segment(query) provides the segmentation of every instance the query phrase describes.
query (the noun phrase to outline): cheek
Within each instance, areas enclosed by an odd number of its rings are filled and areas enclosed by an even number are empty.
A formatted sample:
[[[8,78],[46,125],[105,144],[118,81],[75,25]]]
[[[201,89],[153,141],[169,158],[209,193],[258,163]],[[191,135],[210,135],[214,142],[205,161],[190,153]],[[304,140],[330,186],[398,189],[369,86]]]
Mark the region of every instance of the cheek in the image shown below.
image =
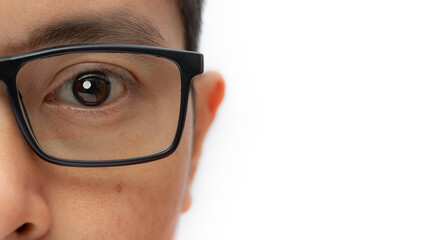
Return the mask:
[[[63,236],[71,236],[67,239],[133,239],[172,239],[182,206],[188,174],[191,156],[192,140],[192,114],[188,114],[186,128],[178,150],[170,157],[149,163],[115,168],[91,169],[65,168],[43,164],[44,170],[44,193],[52,214],[52,225],[48,236],[54,239],[59,239]]]

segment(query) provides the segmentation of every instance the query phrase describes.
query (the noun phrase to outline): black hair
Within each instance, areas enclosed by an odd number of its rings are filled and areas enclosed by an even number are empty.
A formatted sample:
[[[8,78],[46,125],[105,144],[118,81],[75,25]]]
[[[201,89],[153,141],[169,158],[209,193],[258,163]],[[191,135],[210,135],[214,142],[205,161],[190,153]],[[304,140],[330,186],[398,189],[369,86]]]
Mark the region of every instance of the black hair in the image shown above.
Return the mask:
[[[198,49],[199,38],[201,29],[201,23],[202,9],[204,0],[176,0],[178,7],[180,11],[185,31],[185,49],[192,51],[197,51]]]

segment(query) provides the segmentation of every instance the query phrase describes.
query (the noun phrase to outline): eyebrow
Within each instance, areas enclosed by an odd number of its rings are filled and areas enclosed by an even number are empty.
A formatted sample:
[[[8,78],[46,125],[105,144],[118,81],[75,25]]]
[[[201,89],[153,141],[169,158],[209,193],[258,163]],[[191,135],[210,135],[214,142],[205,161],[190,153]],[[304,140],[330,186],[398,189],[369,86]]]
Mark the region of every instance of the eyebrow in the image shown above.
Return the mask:
[[[60,45],[73,44],[102,43],[114,43],[135,44],[157,46],[161,47],[166,45],[166,41],[155,26],[146,19],[136,16],[130,10],[109,12],[108,14],[99,14],[95,16],[87,17],[80,17],[56,21],[36,29],[31,32],[30,37],[25,43],[19,46],[25,46],[26,49],[33,50]]]

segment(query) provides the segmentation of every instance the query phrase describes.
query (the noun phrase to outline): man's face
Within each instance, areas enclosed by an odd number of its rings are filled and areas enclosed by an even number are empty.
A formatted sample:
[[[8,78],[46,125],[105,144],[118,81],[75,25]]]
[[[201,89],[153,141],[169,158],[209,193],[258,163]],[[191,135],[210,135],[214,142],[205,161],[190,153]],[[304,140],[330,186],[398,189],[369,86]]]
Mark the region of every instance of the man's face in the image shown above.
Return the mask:
[[[189,207],[190,199],[188,190],[195,168],[203,137],[213,117],[222,95],[223,86],[212,87],[200,88],[200,96],[214,88],[218,94],[211,94],[207,100],[200,99],[198,105],[209,105],[206,111],[201,107],[195,107],[200,113],[201,123],[199,127],[193,123],[192,103],[189,104],[186,123],[182,139],[178,149],[173,155],[157,161],[136,165],[106,168],[79,168],[58,166],[43,161],[32,151],[22,136],[11,109],[6,90],[2,85],[0,93],[0,239],[171,239],[180,213]],[[96,19],[110,23],[117,13],[129,13],[129,17],[144,19],[160,34],[160,45],[167,48],[182,49],[185,44],[183,27],[179,10],[173,0],[124,0],[120,1],[98,0],[75,0],[71,1],[51,0],[0,0],[0,57],[34,50],[29,41],[39,29],[60,22]],[[128,39],[105,37],[98,42],[127,43]],[[70,37],[70,43],[65,39],[61,40],[61,45],[75,43]],[[51,47],[47,44],[39,47]]]

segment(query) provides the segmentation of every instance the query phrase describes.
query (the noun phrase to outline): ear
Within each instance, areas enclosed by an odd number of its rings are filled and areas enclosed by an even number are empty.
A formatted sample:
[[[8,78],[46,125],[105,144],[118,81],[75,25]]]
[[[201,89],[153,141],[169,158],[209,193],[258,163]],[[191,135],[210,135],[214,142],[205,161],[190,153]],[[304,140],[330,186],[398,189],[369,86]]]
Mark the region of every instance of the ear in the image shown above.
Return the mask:
[[[185,193],[184,203],[182,208],[182,212],[187,211],[191,205],[191,194],[190,189],[197,167],[201,155],[203,142],[206,134],[215,117],[218,108],[223,99],[225,90],[225,83],[223,78],[218,72],[208,72],[199,76],[193,81],[195,98],[195,111],[194,134],[192,158],[186,192]]]

